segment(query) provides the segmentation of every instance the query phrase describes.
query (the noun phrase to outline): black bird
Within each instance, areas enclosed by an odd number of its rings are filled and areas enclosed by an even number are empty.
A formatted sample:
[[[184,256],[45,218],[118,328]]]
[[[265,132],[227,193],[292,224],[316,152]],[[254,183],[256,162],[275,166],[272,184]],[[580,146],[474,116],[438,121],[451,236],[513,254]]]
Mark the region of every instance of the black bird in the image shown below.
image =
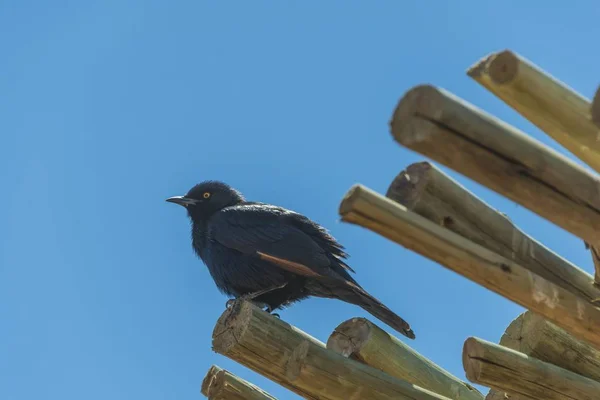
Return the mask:
[[[246,201],[241,193],[223,182],[215,181],[206,181],[196,185],[184,196],[171,197],[166,201],[178,204],[186,208],[192,223],[192,241],[193,249],[206,265],[219,290],[229,296],[246,299],[262,305],[270,312],[312,296],[337,299],[359,306],[407,337],[414,339],[415,335],[409,324],[368,293],[348,273],[353,271],[344,261],[347,257],[343,247],[322,227],[301,214],[273,205]]]

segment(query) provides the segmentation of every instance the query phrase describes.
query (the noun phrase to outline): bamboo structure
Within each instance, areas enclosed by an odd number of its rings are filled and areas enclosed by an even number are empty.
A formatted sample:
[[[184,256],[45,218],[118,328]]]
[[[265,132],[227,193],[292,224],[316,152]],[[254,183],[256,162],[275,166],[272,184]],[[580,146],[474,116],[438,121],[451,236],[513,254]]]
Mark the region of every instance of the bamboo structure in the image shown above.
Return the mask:
[[[591,106],[588,100],[523,57],[509,50],[505,50],[488,56],[478,62],[467,71],[468,75],[495,95],[595,170],[600,172],[600,142],[598,138],[599,129],[593,122],[591,116]]]
[[[275,398],[256,386],[215,365],[213,365],[209,370],[202,383],[201,389],[201,393],[205,395],[209,400],[277,400]]]
[[[296,328],[265,312],[248,302],[238,301],[223,313],[216,325],[213,334],[213,350],[234,360],[273,380],[304,397],[310,399],[382,399],[443,400],[448,398],[388,375],[378,370],[342,356],[325,348],[324,344]]]
[[[346,195],[341,203],[339,212],[343,221],[366,227],[397,243],[422,255],[527,308],[544,316],[583,340],[587,340],[600,348],[600,310],[581,298],[524,268],[520,265],[466,239],[461,236],[418,215],[409,211],[403,206],[360,185],[355,185]]]
[[[483,400],[483,395],[472,386],[460,380],[431,361],[421,355],[399,340],[364,318],[355,318],[341,323],[330,336],[327,342],[327,348],[345,356],[356,360],[394,376],[452,399],[469,400]]]
[[[399,103],[392,121],[392,133],[399,143],[442,163],[516,202],[586,241],[593,248],[598,247],[596,233],[600,227],[600,181],[599,177],[551,149],[514,128],[441,89],[430,86],[418,86],[409,91]],[[600,264],[596,264],[596,282],[600,274]],[[538,201],[541,196],[545,201]]]
[[[425,218],[508,259],[518,262],[521,266],[559,286],[593,303],[597,303],[600,298],[600,288],[594,285],[594,277],[556,254],[523,232],[505,215],[494,209],[429,162],[421,162],[410,165],[396,177],[389,187],[386,196]]]
[[[486,56],[467,71],[468,75],[498,97],[596,171],[600,172],[600,127],[596,124],[599,120],[598,92],[592,106],[588,100],[523,57],[508,50]],[[596,282],[600,281],[600,253],[595,246],[589,246],[596,271],[595,278]]]
[[[463,353],[463,363],[468,379],[475,382],[501,390],[509,394],[519,395],[534,399],[559,400],[567,399],[590,400],[598,399],[600,392],[600,383],[548,363],[536,359],[519,352],[475,338],[468,338],[465,343]]]
[[[466,73],[580,160],[576,162],[451,93],[433,85],[417,85],[402,96],[390,120],[390,132],[397,143],[463,175],[534,212],[582,240],[589,246],[596,271],[594,277],[525,233],[503,213],[484,202],[428,160],[410,165],[393,180],[384,197],[360,184],[351,187],[340,203],[339,214],[344,222],[362,226],[461,275],[527,309],[508,326],[498,345],[472,336],[465,341],[462,362],[468,380],[492,388],[485,400],[576,399],[600,399],[600,184],[600,104],[600,88],[591,102],[522,56],[508,50],[488,55],[469,69]],[[373,399],[427,399],[484,400],[482,393],[363,317],[341,322],[327,340],[327,345],[247,302],[238,301],[223,313],[213,331],[213,349],[308,399],[342,400]],[[230,373],[213,367],[204,381],[202,392],[210,398],[237,399],[268,399],[273,397]]]
[[[507,328],[500,341],[500,345],[519,352],[545,362],[550,363],[580,375],[600,382],[600,351],[585,342],[576,339],[567,332],[538,315],[534,313],[527,311],[515,319]],[[485,399],[487,400],[505,399],[504,393],[493,390]],[[519,400],[527,398],[512,394],[511,400]]]
[[[400,144],[427,156],[465,175],[527,208],[591,244],[599,240],[597,233],[600,228],[600,182],[598,176],[579,166],[560,154],[523,133],[443,90],[432,86],[418,86],[409,91],[399,103],[392,121],[392,131],[395,138]]]

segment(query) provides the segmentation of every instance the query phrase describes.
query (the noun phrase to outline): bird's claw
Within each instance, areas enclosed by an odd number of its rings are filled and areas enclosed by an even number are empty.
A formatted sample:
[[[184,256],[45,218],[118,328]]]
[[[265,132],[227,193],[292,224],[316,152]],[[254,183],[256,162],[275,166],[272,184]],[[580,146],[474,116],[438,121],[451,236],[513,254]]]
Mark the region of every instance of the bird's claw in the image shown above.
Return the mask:
[[[272,306],[267,306],[264,310],[273,316],[277,318],[280,318],[280,315],[277,313],[272,312],[275,311],[275,308],[270,307]]]

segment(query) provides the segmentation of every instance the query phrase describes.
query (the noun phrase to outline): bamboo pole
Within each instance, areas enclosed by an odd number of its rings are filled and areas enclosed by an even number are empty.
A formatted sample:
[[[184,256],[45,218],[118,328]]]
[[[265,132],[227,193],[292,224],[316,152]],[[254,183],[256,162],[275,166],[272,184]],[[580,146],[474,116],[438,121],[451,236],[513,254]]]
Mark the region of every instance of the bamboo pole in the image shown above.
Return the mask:
[[[277,399],[258,387],[215,365],[213,365],[209,370],[202,383],[201,389],[201,393],[206,396],[209,400],[275,400]]]
[[[559,286],[591,302],[598,302],[600,298],[600,288],[594,285],[594,277],[556,254],[526,234],[513,224],[507,216],[494,209],[429,162],[421,162],[410,165],[396,177],[389,188],[385,196],[403,205],[408,209],[504,257],[517,262],[522,266]]]
[[[588,100],[523,57],[509,50],[505,50],[485,57],[467,70],[467,74],[543,131],[595,170],[600,172],[600,127],[593,122],[599,112],[597,94],[592,106]],[[598,247],[591,246],[591,254],[595,269],[595,281],[600,283],[600,261]]]
[[[527,311],[514,320],[507,328],[500,341],[500,345],[562,368],[594,380],[600,382],[600,351],[591,346],[586,342],[578,340],[567,332],[537,314]],[[486,400],[495,399],[491,395],[487,395]],[[518,400],[521,398],[512,396],[511,400]]]
[[[219,367],[215,365],[212,365],[210,369],[209,369],[202,382],[201,387],[201,392],[204,396],[208,397],[209,388],[211,384],[217,373],[218,373],[223,370]]]
[[[570,399],[577,400],[597,400],[600,395],[600,383],[548,363],[536,359],[515,351],[480,339],[472,337],[466,340],[463,350],[463,364],[467,377],[470,381],[497,389],[512,395],[524,396],[531,399],[560,400]]]
[[[237,301],[221,315],[213,332],[213,350],[238,362],[308,399],[340,400],[366,398],[375,400],[384,399],[410,399],[417,400],[448,399],[427,390],[390,376],[380,371],[344,357],[326,349],[324,344],[296,328],[265,312],[248,302]]]
[[[600,172],[600,129],[592,121],[590,101],[528,60],[508,49],[488,56],[468,69],[467,74],[575,155],[594,169]]]
[[[341,203],[339,211],[343,221],[357,224],[372,230],[403,246],[431,259],[481,285],[545,317],[580,339],[588,341],[600,349],[600,310],[586,301],[545,279],[533,273],[514,262],[468,240],[408,210],[403,206],[360,185],[355,185],[346,195]]]
[[[395,112],[391,125],[393,135],[398,142],[445,165],[520,204],[593,245],[598,245],[600,228],[600,181],[597,175],[592,173],[551,149],[512,127],[443,90],[430,86],[419,86],[409,91],[401,100]]]
[[[483,395],[472,386],[460,380],[418,353],[398,339],[392,336],[365,318],[354,318],[344,322],[338,326],[330,336],[327,342],[327,348],[346,357],[354,359],[391,375],[455,400],[484,400]]]

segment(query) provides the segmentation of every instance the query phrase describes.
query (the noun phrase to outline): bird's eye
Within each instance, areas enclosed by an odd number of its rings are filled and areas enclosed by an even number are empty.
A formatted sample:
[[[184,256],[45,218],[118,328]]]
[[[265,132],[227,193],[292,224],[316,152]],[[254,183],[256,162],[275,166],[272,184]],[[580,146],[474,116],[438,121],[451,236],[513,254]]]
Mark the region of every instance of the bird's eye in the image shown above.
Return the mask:
[[[212,195],[208,192],[205,192],[203,195],[204,198],[207,199]]]

